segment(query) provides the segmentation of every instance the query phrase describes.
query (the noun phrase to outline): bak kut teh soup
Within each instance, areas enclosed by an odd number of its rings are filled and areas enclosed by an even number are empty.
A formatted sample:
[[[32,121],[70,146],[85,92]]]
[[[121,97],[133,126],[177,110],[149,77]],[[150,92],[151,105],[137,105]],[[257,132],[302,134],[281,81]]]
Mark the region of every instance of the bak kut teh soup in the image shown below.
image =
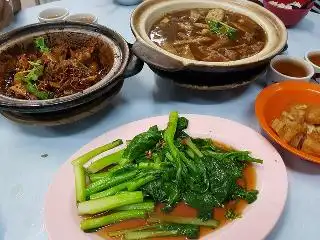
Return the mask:
[[[247,16],[218,8],[212,9],[193,9],[173,12],[167,14],[153,25],[149,33],[150,39],[156,44],[165,50],[178,56],[194,60],[213,62],[225,62],[238,60],[249,57],[258,53],[263,49],[266,43],[266,34],[263,28]]]
[[[282,61],[277,61],[273,64],[273,68],[277,71],[284,75],[292,77],[296,77],[299,78],[308,76],[308,70],[301,64],[295,61],[289,60],[280,60]]]

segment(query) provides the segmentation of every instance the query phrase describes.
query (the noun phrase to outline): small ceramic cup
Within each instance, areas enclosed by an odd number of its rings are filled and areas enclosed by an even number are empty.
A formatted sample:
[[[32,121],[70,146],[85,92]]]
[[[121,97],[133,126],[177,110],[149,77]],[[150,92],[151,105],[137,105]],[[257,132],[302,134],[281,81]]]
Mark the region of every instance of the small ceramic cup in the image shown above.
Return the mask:
[[[320,71],[320,65],[316,65],[315,63],[310,60],[311,57],[316,55],[319,56],[320,56],[320,50],[311,50],[313,51],[308,51],[305,55],[305,60],[307,61],[313,66],[315,73],[318,73],[319,75]]]
[[[312,65],[308,62],[303,59],[297,58],[296,57],[279,55],[272,59],[269,66],[266,77],[267,79],[267,83],[270,84],[280,82],[284,80],[291,80],[310,81],[314,74],[314,69]],[[305,69],[306,75],[302,77],[296,77],[292,75],[288,74],[284,74],[279,71],[275,68],[277,63],[279,64],[279,62],[287,62],[292,64],[292,68],[296,65],[300,65],[299,66]]]
[[[97,16],[94,15],[89,13],[80,13],[76,14],[72,14],[66,17],[65,20],[68,21],[79,22],[86,23],[90,24],[97,23]]]
[[[142,2],[142,0],[115,0],[115,2],[121,5],[125,5],[128,6],[132,5],[136,5]]]
[[[38,17],[39,22],[52,22],[56,21],[63,20],[69,15],[69,13],[68,9],[59,7],[52,7],[54,8],[49,8],[42,11],[40,13]]]

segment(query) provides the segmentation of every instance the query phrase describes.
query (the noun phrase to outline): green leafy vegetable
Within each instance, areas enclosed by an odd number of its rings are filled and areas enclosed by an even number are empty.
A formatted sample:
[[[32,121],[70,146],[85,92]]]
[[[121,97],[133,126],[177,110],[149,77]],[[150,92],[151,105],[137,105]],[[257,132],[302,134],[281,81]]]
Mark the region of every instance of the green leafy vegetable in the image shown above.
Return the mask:
[[[17,81],[21,82],[24,81],[25,77],[25,75],[29,72],[27,71],[20,71],[22,72],[17,72],[14,76],[14,80]]]
[[[50,92],[38,90],[37,86],[36,84],[39,78],[43,75],[44,67],[42,64],[41,60],[37,60],[36,62],[29,61],[29,63],[32,67],[32,69],[24,71],[18,72],[15,74],[14,79],[21,82],[26,85],[26,90],[30,93],[34,95],[39,99],[43,100],[48,99],[52,97],[52,95]]]
[[[176,138],[186,135],[184,132],[185,129],[187,129],[189,123],[188,119],[187,119],[184,117],[179,117],[177,123],[176,131],[175,135],[175,139]]]
[[[247,190],[238,185],[234,185],[234,188],[232,193],[230,197],[230,200],[234,200],[241,199],[245,200],[250,204],[257,200],[258,192],[257,190]]]
[[[184,224],[161,224],[159,227],[159,229],[166,231],[177,231],[178,233],[178,235],[182,235],[185,236],[190,239],[195,239],[199,237],[200,229],[198,225]]]
[[[125,149],[122,157],[124,159],[121,164],[122,164],[136,160],[146,153],[145,152],[153,148],[158,142],[161,138],[162,136],[160,131],[159,131],[157,126],[153,126],[146,132],[140,134],[136,136],[131,140],[126,149]]]
[[[209,19],[208,23],[210,31],[216,34],[220,35],[224,35],[228,37],[230,39],[235,40],[237,35],[237,29],[234,28],[220,21],[210,20]]]
[[[39,99],[44,100],[48,99],[52,97],[52,94],[49,92],[43,91],[39,91],[36,85],[31,83],[27,83],[26,87],[27,91],[34,95]]]
[[[41,51],[39,52],[45,53],[50,52],[50,49],[46,46],[45,39],[43,37],[39,37],[35,39],[34,42],[35,46]]]
[[[175,112],[171,112],[167,126],[164,130],[159,130],[157,126],[152,126],[149,130],[134,137],[124,149],[99,159],[84,169],[83,165],[91,159],[99,154],[122,144],[122,140],[118,140],[93,150],[83,155],[72,162],[75,170],[76,192],[79,215],[103,213],[103,216],[94,216],[89,219],[85,219],[81,224],[81,228],[86,231],[91,231],[99,227],[122,220],[138,217],[144,217],[146,213],[154,211],[155,203],[164,203],[163,212],[170,212],[178,203],[183,201],[198,211],[198,218],[190,218],[166,215],[152,215],[146,220],[150,223],[157,223],[153,225],[111,233],[115,236],[123,235],[127,239],[140,239],[165,236],[186,236],[190,238],[196,238],[199,233],[199,226],[204,226],[215,228],[219,226],[219,222],[213,218],[213,212],[215,208],[224,206],[231,201],[243,199],[250,204],[257,199],[258,191],[249,189],[245,186],[239,185],[239,180],[244,180],[244,169],[250,164],[261,164],[263,160],[252,157],[249,152],[223,148],[218,144],[214,145],[212,139],[193,138],[185,132],[188,126],[188,120]],[[231,219],[240,217],[230,208],[226,213],[226,218]],[[85,183],[85,173],[90,178],[90,183]],[[124,216],[121,212],[127,212]]]

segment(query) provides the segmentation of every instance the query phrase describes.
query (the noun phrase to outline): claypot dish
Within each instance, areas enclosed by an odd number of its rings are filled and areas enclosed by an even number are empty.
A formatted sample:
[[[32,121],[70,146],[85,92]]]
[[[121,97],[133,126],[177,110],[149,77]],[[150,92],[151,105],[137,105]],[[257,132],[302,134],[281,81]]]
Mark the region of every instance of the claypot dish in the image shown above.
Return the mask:
[[[150,0],[144,2],[137,7],[133,13],[131,19],[131,29],[136,38],[136,41],[133,46],[133,52],[146,63],[149,65],[152,70],[161,76],[169,78],[182,85],[202,89],[222,89],[240,86],[248,83],[257,78],[257,76],[263,72],[271,59],[285,50],[287,39],[287,32],[285,27],[281,20],[269,11],[255,3],[245,0],[227,0],[223,1],[215,0]],[[177,55],[165,50],[153,42],[149,37],[149,33],[154,24],[165,16],[166,14],[189,9],[212,9],[217,8],[243,15],[248,17],[263,28],[266,38],[264,47],[261,51],[253,55],[239,60],[223,61],[204,61],[185,58]]]
[[[131,52],[131,46],[117,33],[112,30],[102,26],[75,22],[68,22],[62,21],[53,23],[44,23],[29,25],[10,32],[5,34],[0,37],[0,59],[3,63],[0,67],[0,79],[2,85],[0,97],[0,110],[10,112],[34,114],[64,112],[72,112],[71,110],[86,104],[90,104],[97,99],[110,98],[112,92],[118,93],[121,88],[124,79],[138,73],[142,68],[143,62],[136,57]],[[19,96],[13,91],[7,91],[3,86],[3,81],[7,81],[6,79],[8,68],[5,63],[16,56],[21,56],[35,46],[34,40],[39,37],[44,38],[47,44],[53,46],[59,42],[62,46],[67,45],[73,47],[74,55],[81,54],[85,48],[87,43],[94,41],[98,44],[97,51],[100,53],[96,55],[99,59],[99,63],[104,70],[96,74],[100,76],[92,84],[86,85],[78,91],[70,91],[65,94],[57,93],[46,98],[34,97],[33,92],[29,91],[28,96]],[[54,77],[53,70],[48,81],[51,85],[50,79],[55,79],[54,82],[59,88],[58,84],[63,85],[63,82],[59,81],[60,75]],[[38,55],[42,54],[39,58],[40,63],[47,67],[51,63],[48,59],[43,60],[44,53],[37,53]],[[27,86],[26,79],[27,75],[23,75],[21,86]],[[70,75],[66,69],[64,77],[67,81]],[[62,60],[55,59],[54,64],[59,64]],[[39,79],[44,77],[46,70],[45,69]],[[65,62],[68,64],[75,60],[72,59]],[[85,63],[80,63],[86,68]],[[78,84],[76,82],[69,85]],[[65,56],[70,54],[68,51]],[[76,71],[73,69],[73,75]],[[86,110],[81,107],[82,111]],[[16,84],[10,82],[11,85]],[[40,86],[36,86],[39,90]],[[16,75],[13,75],[15,80]]]

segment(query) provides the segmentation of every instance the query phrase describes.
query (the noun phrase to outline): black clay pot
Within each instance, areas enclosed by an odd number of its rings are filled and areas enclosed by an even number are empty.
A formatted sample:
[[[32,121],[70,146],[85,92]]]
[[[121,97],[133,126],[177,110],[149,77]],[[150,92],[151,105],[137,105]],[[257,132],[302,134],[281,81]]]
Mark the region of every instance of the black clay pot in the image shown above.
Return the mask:
[[[115,86],[121,86],[124,79],[140,72],[143,66],[143,62],[133,55],[131,49],[131,45],[126,42],[118,33],[108,28],[98,25],[92,25],[83,23],[62,21],[51,23],[40,23],[26,26],[12,31],[0,36],[0,57],[7,53],[16,49],[20,49],[30,45],[35,37],[43,35],[51,41],[58,39],[64,41],[72,41],[80,44],[86,40],[92,38],[98,38],[103,43],[103,47],[108,48],[108,53],[106,57],[113,57],[113,62],[108,73],[97,83],[81,92],[71,95],[63,97],[45,100],[25,100],[8,97],[4,95],[0,95],[0,109],[7,112],[32,113],[51,113],[71,110],[85,104],[90,103],[97,99],[103,99],[104,95],[107,99],[110,96],[109,91],[114,91]]]
[[[172,80],[181,85],[188,87],[206,90],[220,90],[242,86],[251,82],[257,78],[266,68],[272,58],[286,49],[287,33],[285,26],[279,18],[269,11],[255,3],[249,1],[239,0],[183,0],[173,0],[169,1],[165,0],[148,0],[139,5],[134,11],[131,18],[131,29],[136,38],[136,42],[133,45],[133,52],[148,65],[157,74],[161,76]],[[225,62],[210,62],[187,59],[166,51],[151,41],[148,35],[151,28],[155,22],[162,18],[165,14],[183,9],[204,8],[210,9],[215,7],[226,9],[246,15],[258,23],[264,29],[267,36],[267,40],[264,48],[258,53],[250,57],[238,60]]]

